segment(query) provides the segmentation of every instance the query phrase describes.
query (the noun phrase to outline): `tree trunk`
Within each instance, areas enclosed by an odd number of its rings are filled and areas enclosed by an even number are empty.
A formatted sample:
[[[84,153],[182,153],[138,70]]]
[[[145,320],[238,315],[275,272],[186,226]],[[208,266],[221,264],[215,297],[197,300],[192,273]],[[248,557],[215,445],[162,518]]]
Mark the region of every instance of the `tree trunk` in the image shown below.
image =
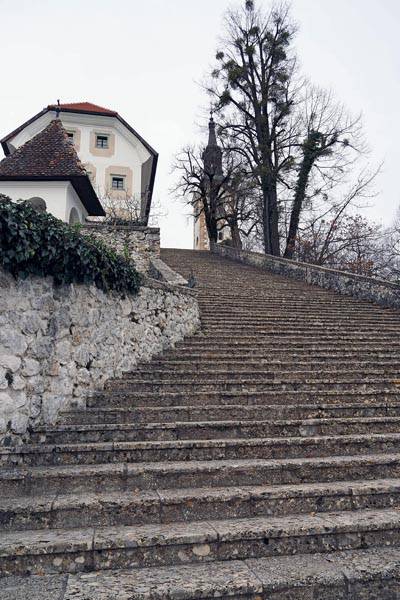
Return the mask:
[[[293,203],[290,220],[289,228],[284,256],[286,258],[292,258],[294,253],[300,218],[300,216],[304,201],[308,184],[310,173],[315,160],[315,155],[306,151],[305,152],[299,172],[296,186],[295,197]]]
[[[239,228],[237,222],[235,222],[229,224],[230,228],[231,236],[233,247],[234,247],[241,250],[242,248],[242,241],[240,235]]]
[[[276,183],[271,176],[269,176],[264,178],[262,187],[263,193],[263,221],[264,249],[265,253],[277,256],[280,256],[279,235],[278,220],[279,218],[277,206],[277,200]]]

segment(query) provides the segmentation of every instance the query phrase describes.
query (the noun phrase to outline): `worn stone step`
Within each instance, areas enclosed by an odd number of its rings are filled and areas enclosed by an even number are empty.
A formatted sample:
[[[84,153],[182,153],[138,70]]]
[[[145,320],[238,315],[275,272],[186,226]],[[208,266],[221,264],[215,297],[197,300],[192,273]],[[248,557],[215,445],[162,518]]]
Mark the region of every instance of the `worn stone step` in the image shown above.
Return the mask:
[[[259,516],[282,516],[286,515],[389,508],[400,507],[400,479],[383,479],[366,482],[361,481],[282,485],[164,489],[140,491],[135,490],[72,494],[0,498],[0,530],[5,531],[95,527],[141,524],[160,524],[217,519],[249,518]]]
[[[334,358],[328,357],[324,360],[320,358],[306,360],[302,359],[294,360],[292,358],[284,360],[271,359],[265,356],[254,360],[253,356],[237,358],[232,358],[208,360],[199,355],[199,359],[186,360],[152,361],[152,363],[140,365],[134,372],[125,374],[124,379],[137,374],[146,374],[163,372],[172,374],[191,372],[203,373],[218,372],[238,373],[242,375],[248,372],[288,372],[291,368],[298,372],[309,372],[325,370],[325,372],[330,371],[354,370],[367,371],[376,370],[386,372],[400,372],[400,357],[396,355],[382,358],[377,357],[373,360],[364,360],[354,356],[344,359],[338,356]]]
[[[1,465],[21,465],[30,466],[68,464],[94,464],[112,462],[124,462],[202,460],[263,458],[268,459],[288,457],[318,457],[381,453],[391,453],[400,451],[400,433],[389,434],[368,434],[332,436],[277,438],[189,440],[126,442],[99,442],[68,444],[29,444],[12,449],[0,449]]]
[[[382,321],[383,322],[400,324],[400,319],[398,313],[394,310],[377,312],[376,307],[347,309],[343,309],[339,312],[336,307],[330,308],[320,304],[310,303],[300,306],[293,305],[288,306],[286,302],[282,302],[278,305],[255,304],[251,302],[246,305],[236,304],[229,307],[229,312],[227,312],[225,303],[215,304],[207,307],[202,302],[201,316],[206,319],[229,322],[242,317],[246,320],[259,319],[295,321],[297,319],[301,319],[310,320],[323,323],[326,319],[331,319],[337,322],[345,322],[357,320],[368,320],[372,322]]]
[[[326,348],[322,349],[290,348],[277,350],[273,352],[269,349],[243,347],[239,349],[206,349],[202,351],[198,349],[183,351],[179,349],[169,352],[167,356],[159,356],[158,365],[169,365],[173,368],[175,363],[179,364],[187,362],[211,362],[217,365],[224,362],[239,363],[249,360],[259,363],[263,361],[279,362],[295,364],[297,362],[311,363],[325,361],[352,360],[358,360],[368,362],[380,361],[395,362],[400,361],[400,353],[398,349],[382,347],[374,349],[369,348],[360,348],[350,351],[343,349]]]
[[[379,547],[397,547],[400,543],[400,511],[392,509],[321,513],[317,515],[295,515],[280,517],[257,517],[245,519],[214,520],[169,524],[121,526],[4,533],[0,541],[0,571],[2,576],[27,574],[96,571],[120,568],[163,566],[300,554],[311,554],[332,551],[355,550]]]
[[[206,407],[197,406],[145,407],[133,409],[129,408],[91,408],[66,411],[61,414],[60,421],[65,424],[128,423],[171,423],[179,421],[190,421],[234,420],[299,419],[363,417],[400,417],[400,404],[395,405],[379,404],[362,406],[358,404],[350,405],[327,405],[317,406],[310,404],[286,405],[259,405],[249,406],[238,404],[231,405],[210,405]]]
[[[208,331],[192,337],[177,345],[178,348],[185,347],[193,348],[198,346],[213,347],[225,346],[234,347],[240,345],[250,345],[256,348],[260,346],[268,346],[272,347],[292,345],[308,346],[313,345],[318,347],[330,345],[348,348],[361,343],[373,345],[378,344],[387,344],[391,347],[399,348],[398,340],[399,336],[398,332],[389,333],[376,331],[376,333],[366,332],[345,332],[340,333],[340,341],[337,340],[338,333],[330,332],[310,333],[272,330],[263,332],[239,331],[233,331],[228,333],[224,330],[212,332]]]
[[[400,364],[395,362],[390,365],[363,366],[348,362],[338,367],[333,366],[329,363],[316,365],[316,369],[311,369],[306,365],[293,364],[290,371],[290,365],[263,364],[256,368],[249,367],[244,363],[240,369],[233,368],[225,369],[218,365],[211,365],[208,369],[200,364],[188,365],[178,370],[172,369],[158,369],[153,365],[139,367],[133,372],[125,374],[122,378],[113,380],[112,386],[116,387],[121,383],[135,383],[137,379],[141,381],[167,382],[178,381],[183,383],[211,378],[214,382],[227,378],[230,382],[251,380],[255,382],[268,380],[290,382],[303,382],[324,380],[336,377],[343,381],[348,381],[352,378],[375,379],[379,377],[383,379],[391,378],[400,381]]]
[[[180,566],[117,570],[91,573],[59,574],[25,577],[8,577],[3,579],[0,591],[0,600],[20,600],[28,597],[32,600],[110,600],[117,598],[125,600],[213,600],[217,597],[221,600],[307,600],[396,600],[400,584],[400,550],[394,547],[332,552],[312,555],[312,562],[309,555],[281,556],[243,560],[207,562]]]
[[[39,427],[32,432],[31,439],[32,443],[55,444],[65,444],[99,442],[140,441],[157,441],[227,439],[249,439],[268,437],[300,437],[378,433],[396,433],[400,431],[400,417],[386,417],[342,418],[322,418],[303,420],[288,420],[218,421],[135,424],[80,424]]]
[[[285,404],[308,403],[316,405],[329,404],[353,403],[357,401],[360,405],[367,405],[377,403],[393,404],[400,402],[400,387],[398,386],[383,389],[367,390],[352,389],[348,386],[342,386],[340,390],[283,390],[276,389],[260,392],[242,391],[220,391],[222,390],[168,392],[164,390],[158,389],[154,392],[137,392],[116,390],[101,392],[87,399],[87,406],[91,408],[119,408],[123,407],[130,408],[185,406],[199,406],[240,404],[252,406],[263,404]]]
[[[350,325],[339,325],[326,323],[320,324],[295,322],[297,323],[258,323],[248,324],[239,322],[230,324],[226,323],[215,324],[211,322],[206,322],[202,320],[202,330],[203,336],[207,336],[220,335],[226,338],[232,333],[240,337],[247,335],[257,335],[278,336],[284,338],[290,336],[294,337],[306,334],[312,338],[320,335],[322,339],[336,335],[343,335],[345,338],[365,336],[370,336],[373,338],[377,336],[381,336],[388,339],[395,339],[399,332],[399,325],[387,325],[382,324],[378,321],[372,325],[365,325],[360,323],[354,322]]]
[[[43,489],[48,494],[65,494],[66,489],[71,493],[91,493],[133,490],[151,490],[171,488],[206,487],[298,484],[302,483],[358,480],[391,479],[400,477],[400,454],[372,454],[310,458],[210,460],[174,462],[120,463],[85,465],[87,464],[26,467],[8,467],[0,469],[0,481],[3,498],[43,495]]]
[[[395,339],[389,344],[381,340],[371,342],[371,340],[354,340],[346,341],[339,339],[325,343],[319,339],[309,340],[309,338],[303,338],[299,340],[292,340],[288,342],[280,340],[278,348],[275,340],[269,340],[265,338],[262,340],[253,338],[243,342],[235,338],[217,340],[206,338],[200,334],[197,337],[188,338],[182,342],[177,342],[175,350],[171,350],[168,356],[174,356],[180,352],[183,356],[189,352],[222,352],[220,353],[233,352],[235,349],[241,352],[246,351],[250,351],[256,354],[258,351],[269,352],[272,357],[278,352],[299,353],[303,353],[308,351],[319,352],[337,352],[342,348],[345,352],[358,353],[359,351],[366,352],[376,352],[374,351],[397,353],[400,351],[400,345]]]
[[[313,378],[313,374],[308,375],[306,381],[299,376],[290,381],[286,381],[283,377],[272,379],[263,378],[259,381],[251,377],[243,377],[235,381],[230,380],[229,377],[221,377],[217,379],[193,378],[182,381],[172,379],[159,381],[140,379],[131,379],[112,380],[105,385],[105,390],[128,390],[132,393],[150,392],[155,393],[162,391],[167,393],[184,392],[219,391],[234,392],[245,391],[257,393],[271,391],[297,391],[300,387],[303,392],[313,391],[340,390],[344,387],[349,390],[361,393],[365,391],[382,391],[398,385],[399,378],[394,375],[382,377],[375,375],[360,378],[358,372],[346,374],[341,373],[338,377],[329,377]]]

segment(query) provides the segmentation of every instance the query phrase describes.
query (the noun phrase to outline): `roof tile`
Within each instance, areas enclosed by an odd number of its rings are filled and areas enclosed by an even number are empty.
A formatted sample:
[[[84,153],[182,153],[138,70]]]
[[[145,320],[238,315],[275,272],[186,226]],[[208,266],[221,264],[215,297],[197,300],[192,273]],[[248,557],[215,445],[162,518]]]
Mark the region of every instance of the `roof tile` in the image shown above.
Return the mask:
[[[60,120],[55,118],[38,134],[0,162],[0,176],[20,177],[66,177],[86,175],[86,171],[80,161],[74,147],[70,142]]]

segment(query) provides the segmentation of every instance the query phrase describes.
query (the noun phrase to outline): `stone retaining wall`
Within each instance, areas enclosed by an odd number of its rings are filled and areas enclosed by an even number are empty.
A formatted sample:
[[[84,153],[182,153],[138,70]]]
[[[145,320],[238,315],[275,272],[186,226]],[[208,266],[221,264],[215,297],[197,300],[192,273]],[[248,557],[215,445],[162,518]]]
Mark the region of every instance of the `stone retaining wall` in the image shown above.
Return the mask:
[[[135,263],[137,270],[143,273],[149,273],[150,261],[153,257],[158,258],[160,254],[160,229],[155,227],[150,227],[132,224],[128,225],[114,225],[101,222],[86,223],[82,228],[81,232],[84,234],[90,234],[100,239],[119,253],[132,259]]]
[[[55,287],[51,278],[46,279],[35,277],[17,281],[7,272],[0,270],[0,444],[10,445],[27,438],[29,427],[39,423],[54,423],[62,410],[74,406],[84,407],[88,395],[103,388],[106,381],[133,369],[139,361],[145,361],[195,331],[199,325],[199,313],[197,301],[190,291],[147,280],[137,296],[122,297],[114,293],[106,294],[94,286],[74,285]]]
[[[249,252],[222,245],[217,245],[213,249],[213,253],[247,264],[263,268],[271,272],[306,282],[306,283],[333,290],[341,294],[353,296],[358,299],[370,301],[388,307],[400,308],[400,285],[386,281],[300,262],[258,253]]]

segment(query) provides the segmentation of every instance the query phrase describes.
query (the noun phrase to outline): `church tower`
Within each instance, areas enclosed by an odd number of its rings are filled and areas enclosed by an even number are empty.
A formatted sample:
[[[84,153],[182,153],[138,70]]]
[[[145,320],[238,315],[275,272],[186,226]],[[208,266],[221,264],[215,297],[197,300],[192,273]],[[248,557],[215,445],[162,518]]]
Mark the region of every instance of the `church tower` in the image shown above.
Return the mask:
[[[209,121],[209,131],[208,142],[202,156],[205,176],[208,180],[212,178],[214,182],[223,180],[222,150],[217,141],[215,123],[212,114]],[[194,220],[194,250],[209,250],[209,241],[204,212],[200,212],[202,213]],[[224,240],[224,232],[220,231],[220,239]],[[197,207],[195,207],[194,212],[197,213]]]

